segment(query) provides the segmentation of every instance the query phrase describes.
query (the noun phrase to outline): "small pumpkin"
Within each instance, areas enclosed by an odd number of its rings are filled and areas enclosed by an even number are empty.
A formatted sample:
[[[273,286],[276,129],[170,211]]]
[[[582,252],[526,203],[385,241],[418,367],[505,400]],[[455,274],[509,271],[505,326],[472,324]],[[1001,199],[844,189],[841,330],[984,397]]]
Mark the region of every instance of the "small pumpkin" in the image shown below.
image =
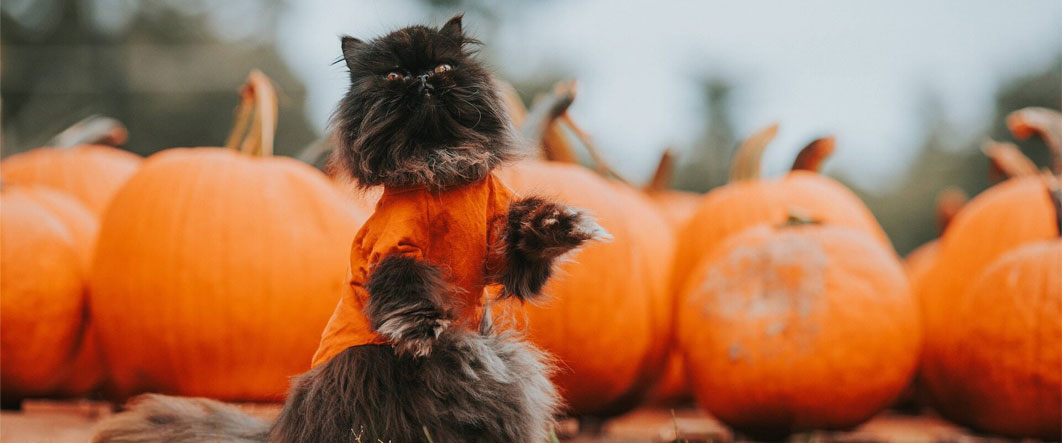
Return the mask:
[[[117,193],[102,220],[90,285],[93,314],[98,321],[100,344],[108,364],[115,397],[122,398],[146,391],[244,401],[276,401],[282,399],[291,376],[307,370],[323,329],[344,285],[350,240],[366,216],[319,171],[295,159],[271,156],[277,106],[270,81],[258,71],[253,71],[244,87],[236,125],[225,148],[171,148],[151,156]]]
[[[97,141],[124,142],[124,127],[111,119],[92,118],[72,127],[52,140],[68,145],[39,148],[13,155],[0,162],[0,171],[5,183],[13,185],[42,185],[54,188],[75,196],[93,213],[98,216],[102,213],[113,194],[137,169],[141,161],[140,157],[129,152],[109,146],[92,144],[79,144],[83,141]],[[102,133],[102,137],[92,137]]]
[[[5,401],[16,401],[22,398],[57,395],[61,385],[72,377],[78,378],[78,388],[87,391],[99,380],[98,361],[92,352],[82,352],[87,322],[85,276],[97,226],[95,217],[76,200],[60,192],[39,186],[18,186],[5,184],[0,192],[0,304],[0,386]],[[84,359],[75,366],[75,359]],[[66,392],[71,395],[84,392]]]
[[[856,426],[890,404],[901,393],[915,370],[921,339],[918,306],[911,294],[901,266],[893,251],[865,232],[846,227],[800,221],[779,226],[759,224],[729,238],[696,265],[684,290],[678,317],[678,337],[696,401],[716,418],[751,435],[775,438],[792,432],[814,429],[838,429]]]

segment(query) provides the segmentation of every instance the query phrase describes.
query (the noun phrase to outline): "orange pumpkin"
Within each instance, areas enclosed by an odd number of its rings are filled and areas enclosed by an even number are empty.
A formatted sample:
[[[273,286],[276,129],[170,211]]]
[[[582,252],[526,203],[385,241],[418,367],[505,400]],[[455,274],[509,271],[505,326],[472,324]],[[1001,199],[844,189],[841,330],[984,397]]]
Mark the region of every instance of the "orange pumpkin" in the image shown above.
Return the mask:
[[[885,245],[890,245],[887,237],[870,212],[852,192],[837,182],[818,173],[818,164],[833,147],[833,139],[827,138],[810,144],[802,155],[808,161],[797,161],[796,169],[777,179],[760,179],[760,161],[764,151],[777,132],[777,125],[772,125],[748,138],[734,155],[729,184],[712,190],[703,197],[693,216],[679,234],[680,241],[674,266],[674,282],[685,282],[688,274],[701,257],[709,254],[728,237],[756,224],[784,219],[788,213],[794,212],[835,225],[850,227],[866,233]]]
[[[6,402],[32,396],[54,396],[64,389],[66,394],[82,394],[60,387],[75,377],[78,388],[86,391],[99,381],[99,362],[92,350],[84,351],[86,319],[85,275],[97,225],[95,217],[78,201],[57,191],[41,187],[5,185],[0,193],[0,233],[0,325],[0,389]]]
[[[1062,240],[1054,239],[1030,243],[1003,254],[975,278],[953,308],[955,321],[935,338],[937,345],[948,350],[938,364],[951,380],[952,391],[945,409],[949,417],[980,430],[1016,437],[1031,437],[1054,441],[1062,437],[1062,308]]]
[[[652,382],[659,377],[670,340],[673,309],[668,291],[668,270],[674,247],[672,232],[643,193],[624,183],[606,179],[569,161],[575,158],[569,139],[549,136],[574,96],[573,83],[562,83],[545,99],[539,100],[523,121],[523,130],[530,140],[540,140],[543,146],[553,143],[552,148],[544,148],[544,157],[555,161],[527,160],[499,171],[502,177],[517,193],[544,195],[590,211],[615,239],[611,242],[589,244],[572,256],[572,261],[563,264],[545,289],[547,301],[518,308],[517,322],[528,330],[529,338],[558,358],[559,371],[554,378],[568,405],[568,412],[580,416],[605,416],[619,413],[636,405]],[[524,115],[522,102],[510,94],[509,112]],[[574,129],[583,142],[588,141],[585,133]]]
[[[983,385],[970,385],[961,368],[955,366],[969,357],[966,349],[955,345],[969,338],[955,339],[956,331],[970,331],[970,322],[984,322],[997,330],[997,335],[980,337],[986,340],[994,340],[1021,329],[1015,317],[993,312],[979,315],[964,314],[955,308],[968,303],[967,296],[985,298],[984,292],[1003,288],[999,275],[980,277],[988,282],[975,284],[975,279],[984,274],[1007,254],[1025,245],[1049,241],[1059,236],[1060,200],[1052,197],[1057,191],[1057,180],[1034,176],[1019,176],[995,185],[969,202],[953,221],[942,238],[937,260],[930,271],[932,277],[919,280],[916,289],[922,304],[925,322],[926,340],[920,377],[936,409],[946,416],[972,426],[1010,434],[1018,434],[1017,427],[1002,427],[997,423],[1001,416],[991,415],[1014,405],[1002,404],[995,410],[981,408],[974,412],[969,400]],[[1030,295],[1020,293],[1025,286],[1015,286],[995,296],[1006,298],[1003,305],[1019,305],[1019,309],[1028,309]],[[1000,360],[997,367],[983,369],[987,371],[1007,373],[1014,357],[1009,356]],[[1052,354],[1049,337],[1040,342],[1042,356],[1048,356]],[[1004,399],[1013,386],[997,386],[997,395]],[[1014,269],[1022,259],[1013,258],[1007,269]],[[1018,271],[1014,270],[1006,274],[1006,278],[1016,278]],[[1012,306],[1001,306],[1000,311],[1014,312]],[[1023,428],[1033,436],[1036,428]]]
[[[667,269],[674,245],[665,221],[656,214],[650,203],[636,191],[618,186],[577,165],[527,160],[500,172],[503,179],[518,193],[544,195],[590,211],[614,238],[612,242],[588,244],[572,256],[571,261],[564,263],[545,289],[548,299],[542,303],[526,304],[516,318],[527,331],[530,340],[557,357],[559,370],[554,379],[573,415],[613,415],[635,406],[653,380],[659,376],[670,336],[671,314]]]
[[[229,148],[172,148],[149,157],[140,170],[119,190],[102,220],[91,281],[92,310],[98,325],[101,346],[108,363],[116,398],[147,391],[250,401],[276,401],[283,397],[290,377],[308,369],[310,360],[343,286],[351,238],[368,215],[358,210],[321,172],[291,158],[271,157],[276,105],[270,82],[257,70],[248,78]],[[240,136],[249,125],[248,137],[240,143]]]
[[[760,224],[731,237],[696,265],[683,293],[678,319],[678,337],[697,402],[714,416],[736,428],[760,436],[775,437],[799,430],[848,428],[862,422],[890,404],[905,386],[915,370],[921,339],[918,310],[899,261],[891,250],[864,231],[832,225],[772,225]]]
[[[38,184],[54,188],[73,195],[85,205],[90,211],[98,216],[102,213],[111,197],[138,168],[142,158],[129,152],[108,146],[96,145],[80,145],[69,147],[48,147],[35,149],[27,152],[13,155],[0,162],[0,172],[6,184]]]

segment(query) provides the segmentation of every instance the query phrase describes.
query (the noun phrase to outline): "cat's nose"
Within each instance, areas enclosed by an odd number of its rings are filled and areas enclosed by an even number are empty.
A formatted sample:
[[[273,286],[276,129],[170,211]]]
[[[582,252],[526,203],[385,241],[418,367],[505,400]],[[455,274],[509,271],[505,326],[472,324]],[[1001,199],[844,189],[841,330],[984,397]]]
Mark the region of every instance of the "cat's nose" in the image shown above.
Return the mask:
[[[417,77],[420,81],[418,87],[418,93],[423,94],[429,95],[434,92],[434,86],[427,82],[428,76],[426,73]]]

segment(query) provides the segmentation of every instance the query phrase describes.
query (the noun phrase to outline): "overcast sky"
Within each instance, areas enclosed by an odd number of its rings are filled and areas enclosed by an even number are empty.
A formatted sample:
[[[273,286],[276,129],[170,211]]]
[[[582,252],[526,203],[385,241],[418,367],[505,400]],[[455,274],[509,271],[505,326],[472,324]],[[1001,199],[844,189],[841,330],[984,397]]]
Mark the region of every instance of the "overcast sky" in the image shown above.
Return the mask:
[[[935,94],[959,133],[977,131],[991,115],[993,94],[1000,81],[1056,61],[1062,49],[1062,0],[853,2],[842,0],[711,2],[644,0],[623,1],[590,0],[531,2],[502,9],[497,23],[469,14],[464,21],[466,29],[482,33],[496,69],[516,80],[531,78],[554,65],[580,80],[580,94],[571,112],[592,133],[617,169],[636,180],[645,180],[664,146],[687,147],[703,129],[702,93],[697,80],[707,74],[728,77],[738,88],[733,100],[738,135],[743,135],[776,120],[781,123],[781,132],[767,158],[768,173],[785,170],[799,146],[828,132],[838,136],[838,152],[827,169],[842,169],[862,186],[884,186],[904,169],[925,133],[919,118],[925,91]],[[337,35],[346,33],[367,39],[411,23],[442,23],[447,18],[410,1],[299,0],[288,5],[276,33],[280,51],[306,83],[311,121],[322,130],[347,81],[343,64],[331,65],[339,53]]]

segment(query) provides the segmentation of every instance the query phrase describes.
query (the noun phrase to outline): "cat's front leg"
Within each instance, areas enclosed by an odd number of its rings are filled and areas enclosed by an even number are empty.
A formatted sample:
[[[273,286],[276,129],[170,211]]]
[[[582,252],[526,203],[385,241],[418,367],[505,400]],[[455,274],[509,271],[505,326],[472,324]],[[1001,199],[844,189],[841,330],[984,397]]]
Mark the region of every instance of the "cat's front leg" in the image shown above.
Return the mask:
[[[450,287],[437,267],[416,258],[400,255],[391,255],[380,261],[374,268],[366,285],[369,296],[364,310],[372,328],[390,341],[398,354],[407,354],[417,357],[429,356],[433,343],[452,322],[453,314],[444,301]]]
[[[509,210],[503,235],[506,266],[499,279],[504,287],[503,297],[515,297],[525,300],[540,294],[542,287],[551,275],[553,266],[557,258],[591,240],[604,241],[612,238],[594,219],[585,212],[563,204],[536,197],[530,197],[513,202]]]

